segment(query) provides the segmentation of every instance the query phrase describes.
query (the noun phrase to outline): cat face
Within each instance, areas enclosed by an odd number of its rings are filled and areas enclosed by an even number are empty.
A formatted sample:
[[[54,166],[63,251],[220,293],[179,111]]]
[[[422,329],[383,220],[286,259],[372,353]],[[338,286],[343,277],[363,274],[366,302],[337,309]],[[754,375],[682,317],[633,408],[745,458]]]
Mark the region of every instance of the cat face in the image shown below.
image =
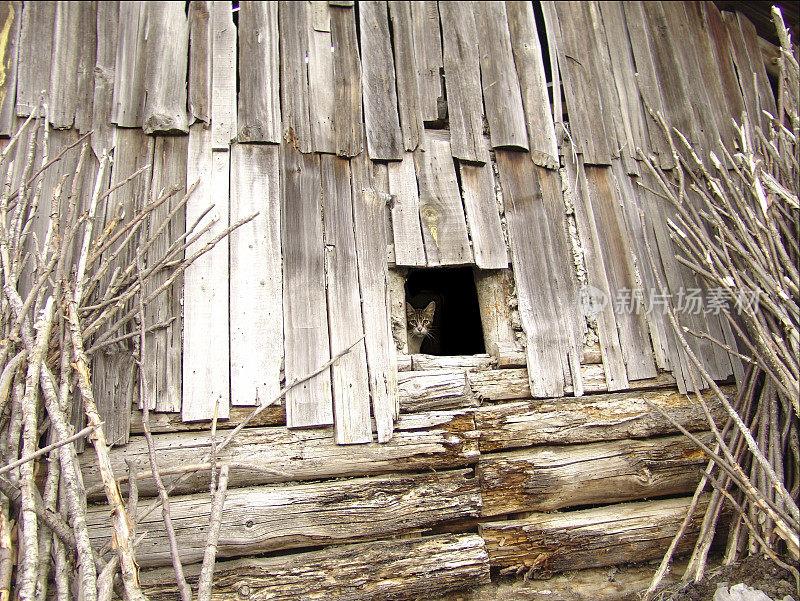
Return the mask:
[[[407,328],[410,335],[417,338],[423,338],[429,335],[436,306],[433,300],[423,309],[417,309],[408,303],[406,303]]]

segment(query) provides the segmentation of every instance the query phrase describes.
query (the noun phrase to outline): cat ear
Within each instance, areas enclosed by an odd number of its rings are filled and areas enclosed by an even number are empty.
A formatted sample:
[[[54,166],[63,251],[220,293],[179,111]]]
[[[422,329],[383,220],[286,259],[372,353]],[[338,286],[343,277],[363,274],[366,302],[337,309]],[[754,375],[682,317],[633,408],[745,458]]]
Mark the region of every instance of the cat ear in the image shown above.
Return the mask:
[[[415,310],[410,303],[406,302],[406,314],[407,318],[409,318],[414,315],[415,311]]]
[[[432,319],[433,315],[435,311],[436,305],[434,301],[431,301],[425,308],[423,311],[424,315],[429,319]]]

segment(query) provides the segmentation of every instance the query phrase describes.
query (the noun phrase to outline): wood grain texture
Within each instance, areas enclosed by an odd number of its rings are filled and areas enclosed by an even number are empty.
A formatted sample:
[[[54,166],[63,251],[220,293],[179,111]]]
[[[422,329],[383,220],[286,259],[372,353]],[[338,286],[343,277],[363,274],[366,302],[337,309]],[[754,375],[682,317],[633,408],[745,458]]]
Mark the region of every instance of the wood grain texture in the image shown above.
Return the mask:
[[[363,147],[361,66],[354,11],[352,7],[346,8],[335,6],[330,6],[331,41],[334,48],[333,57],[335,102],[336,110],[334,114],[334,129],[336,137],[336,154],[351,157],[359,154]]]
[[[552,169],[558,168],[558,148],[548,92],[541,47],[532,4],[527,2],[510,1],[505,3],[514,62],[519,81],[532,159],[538,165]]]
[[[439,12],[437,2],[428,0],[416,2],[411,2],[411,13],[415,59],[417,68],[418,86],[420,97],[420,108],[423,120],[427,122],[434,122],[443,118],[441,108],[447,109],[444,100],[444,91],[441,73],[443,66],[443,56]]]
[[[536,513],[522,520],[482,523],[478,531],[486,542],[492,566],[517,566],[541,575],[579,569],[602,567],[624,563],[640,562],[661,558],[684,519],[691,499],[686,497],[666,500],[621,504],[565,513],[545,514]],[[695,543],[707,502],[707,494],[690,523],[676,550],[678,554],[688,552]]]
[[[73,126],[78,100],[77,88],[78,80],[76,76],[78,71],[80,36],[76,35],[80,28],[82,7],[80,3],[66,2],[56,2],[54,23],[48,25],[53,30],[52,51],[52,61],[50,67],[49,111],[51,124],[57,129],[69,129]]]
[[[50,89],[53,30],[53,24],[55,20],[56,2],[49,1],[35,2],[25,5],[22,11],[19,44],[19,58],[17,72],[16,111],[17,116],[29,116],[39,104],[40,96]]]
[[[468,371],[479,371],[492,369],[492,359],[487,353],[482,354],[455,356],[444,356],[421,354],[417,354],[411,355],[412,363],[412,369],[416,371],[436,370],[445,369],[462,369]]]
[[[565,508],[639,500],[650,498],[693,493],[708,461],[707,456],[683,435],[637,441],[628,440],[567,446],[546,446],[481,456],[477,469],[484,503],[482,513],[485,517],[529,511],[552,511]],[[707,444],[711,444],[712,434],[698,435]]]
[[[389,1],[390,16],[393,30],[393,45],[395,61],[398,104],[398,109],[403,140],[405,150],[412,151],[416,149],[420,142],[421,133],[424,128],[420,99],[418,70],[415,49],[411,2],[405,1]]]
[[[186,86],[189,48],[189,29],[184,2],[157,2],[147,4],[148,15],[146,28],[147,52],[145,64],[144,93],[144,104],[142,116],[142,127],[145,133],[188,133],[187,94]],[[170,60],[163,59],[171,56]]]
[[[760,50],[759,39],[756,29],[752,22],[740,12],[736,12],[739,24],[745,44],[745,48],[750,60],[751,71],[746,74],[740,71],[740,77],[746,77],[754,79],[756,93],[760,108],[767,111],[774,116],[777,112],[775,97],[766,72],[766,67]],[[759,113],[761,123],[763,131],[769,131],[769,120],[763,113]]]
[[[96,62],[94,67],[93,80],[94,85],[91,121],[92,134],[91,139],[92,148],[97,158],[101,157],[103,150],[112,148],[114,144],[115,128],[111,121],[111,116],[115,74],[116,53],[119,30],[119,2],[105,2],[97,4],[96,19]]]
[[[211,117],[211,91],[212,69],[211,54],[212,50],[211,23],[212,2],[208,0],[191,0],[189,4],[189,47],[188,70],[189,68],[187,106],[190,119],[210,123]]]
[[[480,60],[478,48],[475,42],[477,34],[471,3],[469,7],[462,3],[444,2],[439,5],[443,40],[443,58],[445,73],[448,113],[450,127],[452,156],[468,162],[486,163],[488,159],[488,154],[483,138],[483,102],[480,77]]]
[[[114,86],[112,104],[111,121],[121,127],[140,127],[143,100],[146,57],[146,39],[145,34],[147,7],[145,2],[119,2],[119,25],[114,76]]]
[[[731,115],[741,115],[744,108],[742,95],[738,83],[732,55],[731,40],[725,23],[720,12],[712,2],[702,2],[703,22],[711,43],[714,61],[717,67],[725,103],[725,112]],[[723,134],[729,128],[733,128],[732,124],[728,124],[723,130]]]
[[[451,145],[445,140],[426,132],[423,147],[414,152],[420,196],[420,214],[428,266],[465,264],[472,262],[473,257],[469,242],[463,206],[451,153]]]
[[[325,283],[323,233],[321,210],[321,181],[319,156],[305,155],[284,144],[282,148],[283,154],[281,196],[281,241],[284,273],[283,286],[285,352],[285,373],[287,382],[306,376],[330,359]],[[330,370],[328,369],[291,390],[286,395],[287,425],[292,428],[333,424]]]
[[[482,90],[492,147],[511,147],[529,150],[527,128],[519,82],[512,49],[505,3],[501,2],[478,2],[473,5],[478,41]]]
[[[459,167],[464,209],[474,252],[475,264],[482,269],[503,269],[508,267],[508,256],[500,219],[491,165],[472,165],[465,163],[459,163]]]
[[[242,556],[284,549],[331,545],[399,534],[451,520],[476,517],[480,506],[480,495],[476,479],[470,477],[472,470],[458,470],[432,474],[376,477],[279,487],[263,486],[228,490],[217,552],[217,558]],[[197,563],[202,559],[207,533],[210,505],[209,494],[201,494],[170,498],[171,515],[183,564]],[[147,533],[137,548],[137,561],[143,568],[169,565],[171,561],[161,516],[154,512],[139,521],[141,532]],[[93,544],[102,544],[111,534],[106,508],[98,506],[87,511],[87,522]]]
[[[398,374],[398,384],[401,412],[408,413],[436,410],[445,410],[466,407],[474,407],[478,405],[478,401],[472,394],[466,376],[466,372],[462,369],[436,369],[438,370],[402,372]]]
[[[0,82],[0,132],[0,136],[5,137],[13,135],[16,122],[16,113],[15,106],[17,87],[18,56],[22,18],[22,1],[14,0],[0,4]]]
[[[231,400],[233,405],[257,405],[275,397],[280,389],[281,367],[283,356],[283,313],[281,255],[280,149],[275,146],[233,144],[231,153],[231,221],[235,222],[258,212],[256,218],[230,234],[231,266],[230,282],[231,304],[230,313],[231,331]]]
[[[184,421],[206,420],[214,417],[223,418],[228,417],[230,402],[230,344],[225,344],[229,339],[229,249],[227,244],[217,244],[212,250],[199,258],[184,272],[183,315],[183,392],[182,414]],[[187,249],[187,253],[192,254],[229,225],[229,206],[230,156],[227,151],[211,151],[211,132],[203,122],[191,126],[188,143],[187,180],[190,186],[199,180],[199,184],[186,204],[186,222],[190,226],[213,204],[213,209],[201,223],[202,227],[212,220],[217,220],[211,229]]]
[[[388,11],[386,2],[369,0],[359,3],[360,38],[362,54],[362,75],[364,119],[369,157],[374,160],[398,160],[402,157],[404,145],[399,120],[393,55],[389,32]]]
[[[389,190],[392,196],[391,207],[393,236],[395,255],[395,264],[402,266],[426,266],[426,260],[420,220],[420,200],[413,154],[406,152],[401,162],[393,162],[388,164],[389,183]]]
[[[489,562],[482,539],[474,534],[459,535],[444,534],[422,538],[353,544],[288,556],[216,562],[211,600],[218,601],[233,598],[244,590],[255,598],[268,598],[274,601],[293,601],[321,595],[329,599],[348,599],[352,601],[376,601],[380,599],[392,599],[396,601],[411,601],[422,598],[432,599],[450,592],[489,582]],[[142,590],[154,601],[170,601],[176,593],[173,572],[166,568],[141,573]],[[199,571],[198,566],[186,566],[187,582],[195,584]]]
[[[311,122],[312,143],[315,152],[336,153],[336,137],[334,129],[334,124],[336,108],[336,93],[334,89],[334,64],[332,39],[329,25],[325,25],[326,30],[321,30],[311,26],[308,33],[309,43],[308,75],[309,85],[309,111]],[[316,14],[318,19],[322,17],[329,23],[328,7],[325,2],[314,2],[311,7],[319,7],[312,12],[312,20]]]
[[[278,8],[280,61],[280,80],[282,123],[282,138],[304,153],[312,151],[311,128],[309,101],[308,77],[306,60],[309,54],[310,41],[308,37],[309,7],[308,2],[295,2],[281,1]]]
[[[237,73],[236,69],[237,53],[237,31],[232,19],[231,4],[222,0],[215,0],[212,4],[211,25],[212,47],[211,110],[211,144],[214,149],[228,149],[237,132]]]
[[[491,349],[494,344],[512,344],[516,342],[511,322],[511,308],[509,304],[512,296],[514,284],[513,275],[509,269],[502,270],[475,270],[474,275],[483,332],[485,348]]]
[[[280,83],[280,67],[278,25],[278,3],[273,1],[265,2],[247,1],[240,4],[238,35],[238,60],[239,82],[238,109],[238,142],[262,142],[279,143],[281,138]]]
[[[322,155],[323,216],[325,249],[325,269],[331,353],[335,355],[347,348],[364,335],[364,329],[358,283],[358,270],[355,244],[349,161],[330,155]],[[336,438],[338,444],[360,444],[372,441],[368,376],[365,345],[361,342],[331,367]]]
[[[86,33],[80,36],[78,52],[77,79],[76,93],[77,97],[74,126],[81,134],[92,130],[95,68],[97,63],[97,56],[98,42],[97,38],[98,24],[98,18],[97,14],[98,3],[81,3],[79,17],[79,30]]]

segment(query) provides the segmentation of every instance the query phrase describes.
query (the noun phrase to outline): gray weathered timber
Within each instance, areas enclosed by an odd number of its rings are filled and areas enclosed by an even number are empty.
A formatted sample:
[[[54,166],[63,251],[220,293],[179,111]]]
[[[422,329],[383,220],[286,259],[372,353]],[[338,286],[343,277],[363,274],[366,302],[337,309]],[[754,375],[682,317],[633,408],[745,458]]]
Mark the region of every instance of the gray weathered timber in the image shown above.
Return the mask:
[[[526,122],[519,82],[512,49],[505,3],[501,2],[478,2],[474,5],[474,11],[479,51],[482,88],[492,147],[513,147],[528,150],[529,146]]]
[[[485,523],[480,525],[479,533],[485,540],[492,567],[515,566],[542,575],[569,570],[602,567],[624,563],[640,562],[662,558],[687,513],[692,498],[676,498],[665,500],[621,504],[571,512],[548,514],[535,513],[522,520]],[[695,543],[707,502],[706,494],[675,551],[679,554],[689,551]]]
[[[477,517],[481,503],[477,480],[471,477],[472,470],[457,470],[431,474],[387,476],[278,487],[264,486],[228,490],[217,552],[217,558],[242,556],[284,549],[331,545],[402,534],[450,520]],[[207,493],[170,498],[171,515],[182,560],[185,564],[196,563],[202,559],[206,541],[211,501]],[[169,565],[171,560],[162,518],[157,511],[139,520],[139,532],[147,532],[137,548],[137,561],[143,568]],[[111,536],[107,507],[97,505],[86,513],[92,543],[100,544]]]
[[[330,359],[330,353],[325,286],[323,231],[321,211],[321,189],[320,160],[318,156],[301,154],[288,144],[283,144],[281,195],[281,242],[283,257],[283,291],[286,382],[291,382],[315,370]],[[289,391],[286,396],[287,424],[291,428],[333,424],[330,369],[325,371]]]
[[[532,159],[538,165],[551,169],[558,168],[558,148],[550,104],[541,48],[532,4],[528,2],[506,2],[506,11],[514,61],[519,80]]]
[[[403,137],[400,129],[395,78],[395,70],[389,31],[387,2],[370,0],[359,3],[360,36],[362,55],[362,75],[364,119],[369,157],[374,160],[401,160],[403,153]]]
[[[504,269],[508,267],[508,256],[500,219],[495,191],[495,184],[491,165],[472,165],[465,163],[459,163],[464,209],[470,233],[476,265],[482,269]]]
[[[184,273],[183,320],[183,393],[182,414],[184,421],[209,420],[216,416],[224,419],[229,415],[230,397],[230,345],[224,343],[229,337],[229,246],[223,242],[196,260]],[[214,220],[216,224],[186,250],[190,256],[227,227],[229,222],[229,203],[225,201],[229,196],[230,153],[226,151],[211,151],[211,132],[205,123],[198,122],[190,128],[188,144],[187,181],[191,186],[199,179],[199,184],[186,203],[186,223],[191,226],[210,206],[214,207],[197,227],[202,227]]]
[[[237,31],[232,18],[231,6],[223,0],[216,0],[212,3],[211,26],[212,56],[211,101],[211,143],[213,149],[228,149],[237,132],[237,90],[236,63]]]
[[[334,127],[336,139],[336,154],[351,157],[359,154],[363,147],[361,68],[354,8],[348,7],[330,6],[330,18],[331,40],[334,49],[333,56],[335,100]]]
[[[558,63],[561,58],[563,43],[555,9],[554,2],[543,0],[540,4],[545,25],[545,33],[547,37],[548,55],[550,65],[551,81],[547,86],[552,90],[558,90],[562,93],[551,93],[552,101],[552,116],[556,133],[556,142],[560,145],[560,139],[567,134],[564,123],[564,110],[562,100],[563,88],[561,71],[565,68]]]
[[[295,601],[320,595],[324,598],[358,601],[438,599],[440,595],[490,582],[489,563],[483,540],[475,534],[444,534],[404,540],[379,541],[341,546],[289,556],[226,561],[215,564],[212,601],[222,601],[235,598],[245,587],[251,597],[282,601]],[[177,593],[171,567],[141,573],[142,589],[152,601],[172,601]],[[187,566],[185,571],[188,583],[195,584],[200,566]]]
[[[16,117],[15,103],[17,88],[17,77],[18,55],[22,17],[22,2],[18,0],[13,0],[0,5],[0,21],[2,29],[5,35],[0,39],[0,89],[0,136],[9,136],[14,133]]]
[[[309,2],[298,2],[280,1],[278,10],[279,32],[281,108],[282,112],[282,138],[298,150],[305,153],[312,151],[311,126],[309,103],[309,86],[306,60],[309,54]]]
[[[411,2],[403,1],[389,1],[390,16],[393,29],[393,36],[399,117],[405,151],[413,151],[419,146],[421,134],[424,128],[421,107],[420,93],[418,87],[419,80],[414,41]]]
[[[92,129],[95,69],[97,63],[98,37],[98,3],[80,3],[79,28],[81,32],[78,50],[77,81],[76,91],[77,97],[74,126],[80,133],[84,133]]]
[[[364,328],[358,282],[358,270],[354,235],[353,212],[350,171],[348,160],[329,155],[321,155],[324,215],[325,269],[331,353],[335,355],[347,348],[364,335]],[[359,444],[372,442],[372,429],[370,421],[370,405],[366,350],[363,342],[359,342],[350,352],[331,367],[336,438],[338,444]]]
[[[690,431],[701,431],[709,428],[703,408],[696,399],[680,393],[673,387],[661,390],[593,395],[577,398],[566,397],[541,401],[516,402],[484,406],[475,411],[476,428],[481,432],[480,448],[482,453],[538,445],[567,445],[677,434],[677,430],[661,411]],[[713,394],[706,392],[703,397],[716,421],[721,424],[726,417],[725,410]],[[474,387],[477,377],[484,376],[484,371],[469,375]],[[724,387],[724,391],[729,397],[735,394],[735,387]],[[502,374],[518,370],[500,370]]]
[[[513,368],[520,368],[526,366],[526,355],[524,350],[519,347],[514,343],[494,343],[491,347],[491,354],[494,365],[498,368],[504,369]]]
[[[16,115],[27,116],[39,105],[40,96],[47,93],[50,87],[51,71],[51,58],[53,34],[53,25],[55,18],[56,2],[48,0],[25,5],[21,15],[21,25],[19,41],[19,55],[23,59],[18,61],[16,100]]]
[[[145,65],[144,92],[144,104],[142,116],[142,127],[145,133],[188,133],[187,94],[186,84],[189,48],[189,29],[184,2],[154,2],[147,4],[148,15],[146,28],[147,50]]]
[[[311,122],[312,144],[315,152],[336,153],[336,138],[334,128],[334,124],[336,108],[336,93],[334,89],[334,59],[331,51],[332,39],[329,25],[325,31],[310,26],[308,34],[309,42],[308,76],[309,84],[309,111]],[[312,18],[316,15],[323,17],[329,23],[328,7],[326,2],[313,2],[311,7],[317,7],[312,13]]]
[[[756,93],[760,108],[773,115],[777,114],[775,99],[766,71],[766,66],[760,48],[759,37],[752,22],[740,12],[736,12],[739,24],[745,44],[745,48],[750,60],[751,71],[746,74],[740,72],[740,76],[744,76],[755,80]],[[761,125],[764,132],[769,131],[769,120],[763,113],[759,113]]]
[[[230,276],[231,401],[233,405],[256,405],[274,398],[280,389],[280,371],[283,358],[283,330],[280,213],[280,150],[277,146],[233,144],[231,159],[231,221],[235,222],[258,212],[257,218],[230,233],[230,256],[245,260],[236,260],[231,263]]]
[[[278,25],[278,3],[274,1],[265,2],[248,1],[240,3],[238,37],[238,59],[239,81],[238,112],[238,142],[262,142],[279,143],[281,139],[280,84],[280,71]]]
[[[412,369],[417,371],[436,370],[444,369],[448,370],[455,369],[462,369],[468,371],[478,371],[492,369],[492,359],[488,354],[484,353],[483,354],[454,356],[441,356],[422,354],[417,354],[411,355],[412,363]]]
[[[451,146],[447,141],[426,132],[423,146],[414,153],[420,194],[420,214],[428,266],[470,264],[473,258],[468,236],[463,206],[451,153]]]
[[[562,325],[551,286],[542,286],[561,265],[553,265],[553,259],[550,226],[532,162],[528,153],[498,149],[496,156],[504,197],[504,203],[517,291],[519,299],[519,311],[527,342],[528,366],[532,395],[538,397],[560,396],[564,393],[565,374],[569,372],[569,334]]]
[[[614,144],[614,132],[608,130],[605,124],[600,83],[597,78],[601,77],[593,46],[595,41],[589,9],[584,3],[555,2],[555,10],[558,18],[557,24],[560,29],[560,43],[558,55],[573,140],[576,146],[576,152],[581,153],[588,164],[609,164]],[[548,30],[548,40],[552,37]]]
[[[145,307],[145,318],[148,326],[173,320],[166,326],[146,335],[146,353],[149,359],[144,366],[144,376],[146,384],[146,399],[140,399],[141,403],[148,402],[151,409],[159,411],[181,411],[182,369],[181,365],[182,347],[181,295],[183,287],[183,277],[178,277],[166,291]],[[152,233],[178,203],[185,192],[186,186],[188,136],[157,136],[155,142],[150,201],[156,200],[164,190],[178,189],[177,194],[152,212],[149,222]],[[145,268],[149,267],[162,257],[172,243],[176,241],[185,231],[185,213],[182,209],[174,216],[165,230],[157,236],[148,252]],[[143,285],[147,295],[167,281],[167,272],[157,270]]]
[[[420,200],[413,154],[406,152],[401,162],[392,162],[388,164],[389,190],[392,196],[391,205],[392,225],[395,255],[395,263],[400,266],[426,266],[426,260],[420,221]]]
[[[141,127],[141,114],[143,101],[146,54],[146,40],[145,33],[147,10],[146,2],[119,2],[119,24],[114,75],[114,86],[112,104],[111,121],[121,127]]]
[[[461,369],[437,369],[439,370],[402,372],[398,374],[398,384],[401,412],[408,413],[478,406],[479,402],[473,395],[470,389],[465,370]]]
[[[387,234],[385,225],[386,209],[385,193],[388,189],[388,177],[385,166],[375,165],[364,155],[351,161],[354,223],[359,279],[372,404],[379,442],[387,441],[392,438],[393,423],[399,413],[399,402],[397,380],[397,355],[392,335],[389,309],[388,286],[388,271],[386,247]]]
[[[485,348],[490,349],[495,344],[515,344],[515,338],[511,323],[511,309],[509,305],[514,285],[513,276],[508,268],[501,270],[475,270],[474,274],[484,339]]]
[[[426,0],[417,2],[411,2],[411,13],[414,49],[417,71],[420,106],[423,121],[430,122],[438,121],[443,118],[442,111],[446,112],[446,105],[444,101],[444,91],[441,73],[443,68],[442,45],[440,27],[439,10],[435,1]]]
[[[740,115],[744,109],[742,94],[740,90],[733,60],[730,37],[727,28],[720,12],[712,2],[702,2],[703,13],[702,19],[711,43],[714,58],[713,62],[717,67],[725,103],[724,104],[725,112],[721,114]],[[733,129],[732,122],[725,127]]]
[[[208,424],[203,422],[183,422],[179,413],[150,413],[150,426],[152,434],[197,431],[208,431]],[[253,427],[281,425],[285,426],[285,408],[282,401],[270,406],[248,422],[248,426]],[[217,424],[217,430],[231,429],[237,426],[253,412],[253,407],[239,406],[231,406],[228,420],[219,420]],[[137,405],[132,409],[130,421],[130,435],[143,435],[142,414]]]
[[[209,124],[211,117],[211,84],[212,74],[211,51],[212,46],[211,37],[211,0],[191,0],[189,4],[189,49],[188,66],[189,72],[187,105],[190,121],[202,121]],[[241,9],[243,13],[247,10],[243,2]]]
[[[92,364],[92,385],[100,416],[104,423],[103,429],[108,445],[128,445],[130,430],[131,406],[139,401],[139,373],[133,352],[126,350],[118,350],[113,352],[94,357]]]
[[[81,3],[65,2],[56,2],[54,23],[48,25],[53,31],[52,61],[50,66],[49,113],[50,123],[57,129],[68,129],[73,127],[78,99],[77,93],[79,50],[80,37],[89,32],[81,32],[81,36],[75,34],[79,31],[81,12]]]
[[[463,410],[420,413],[401,417],[393,439],[386,443],[371,442],[356,449],[335,443],[332,428],[288,430],[284,427],[249,427],[241,431],[228,447],[218,454],[218,459],[230,465],[229,488],[235,488],[273,483],[375,475],[400,472],[440,470],[467,466],[475,463],[479,457],[477,435],[470,410]],[[180,475],[168,473],[197,463],[212,445],[208,431],[162,433],[153,438],[165,484],[169,487]],[[110,460],[116,474],[127,474],[126,462],[132,462],[135,470],[148,476],[138,481],[139,494],[143,497],[157,496],[157,490],[151,477],[146,439],[142,436],[132,436],[127,446],[110,450]],[[90,499],[102,501],[104,494],[97,462],[88,454],[80,461],[83,477]],[[209,472],[207,468],[182,479],[175,489],[174,495],[207,491]]]
[[[91,128],[93,132],[91,138],[92,148],[97,158],[101,157],[103,150],[112,148],[114,144],[115,128],[111,122],[111,116],[114,85],[114,79],[119,20],[119,2],[103,2],[97,4],[96,17],[96,60],[93,69],[93,96],[91,120]]]
[[[446,78],[447,103],[451,137],[452,156],[462,160],[477,163],[484,163],[488,161],[488,154],[483,137],[483,102],[480,77],[480,61],[478,48],[475,42],[477,34],[471,3],[442,2],[439,6],[441,18],[443,41],[443,59]]]
[[[699,482],[708,459],[696,445],[683,435],[643,440],[629,440],[565,446],[542,446],[505,453],[484,455],[480,458],[476,473],[480,479],[483,502],[482,515],[486,517],[528,511],[551,511],[572,507],[640,500],[657,497],[692,494]],[[712,434],[698,435],[707,445],[712,443]]]

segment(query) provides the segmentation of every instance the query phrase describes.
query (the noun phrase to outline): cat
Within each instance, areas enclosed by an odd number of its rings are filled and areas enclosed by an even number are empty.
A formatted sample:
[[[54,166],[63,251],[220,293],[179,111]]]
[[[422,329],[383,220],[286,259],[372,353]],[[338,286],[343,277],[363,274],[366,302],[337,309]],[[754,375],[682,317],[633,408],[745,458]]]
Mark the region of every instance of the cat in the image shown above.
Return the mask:
[[[424,309],[416,309],[410,303],[406,302],[407,332],[408,354],[419,354],[423,341],[431,335],[431,332],[436,305],[435,301],[430,301]]]

